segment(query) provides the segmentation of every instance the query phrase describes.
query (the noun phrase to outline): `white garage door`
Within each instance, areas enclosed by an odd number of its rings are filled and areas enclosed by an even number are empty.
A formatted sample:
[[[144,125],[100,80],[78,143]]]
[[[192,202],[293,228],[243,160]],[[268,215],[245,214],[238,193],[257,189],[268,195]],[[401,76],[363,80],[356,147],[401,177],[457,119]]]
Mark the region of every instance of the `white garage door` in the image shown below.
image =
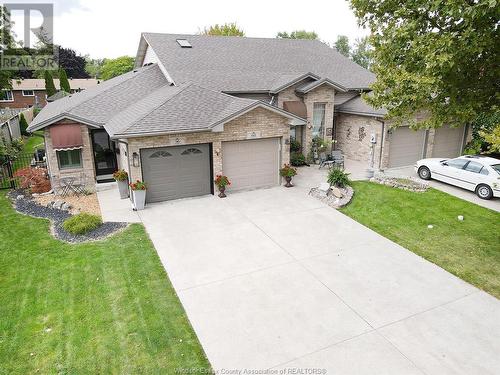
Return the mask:
[[[452,158],[456,157],[460,155],[462,150],[463,135],[464,131],[464,127],[452,128],[446,126],[442,126],[444,127],[436,129],[432,154],[433,157],[442,158]]]
[[[407,127],[399,127],[394,130],[390,136],[389,159],[389,167],[398,167],[412,165],[418,160],[422,159],[425,136],[425,131],[421,130],[415,131]]]
[[[280,143],[278,138],[265,139],[231,142],[223,142],[222,146],[223,156],[223,162],[222,167],[224,175],[228,177],[231,182],[230,189],[234,190],[241,189],[248,189],[260,187],[273,186],[279,184],[279,179],[280,151],[279,147]]]
[[[210,194],[212,184],[211,180],[210,147],[207,143],[198,145],[191,145],[146,149],[141,149],[141,154],[143,177],[147,185],[146,198],[147,202],[155,202],[209,194]]]

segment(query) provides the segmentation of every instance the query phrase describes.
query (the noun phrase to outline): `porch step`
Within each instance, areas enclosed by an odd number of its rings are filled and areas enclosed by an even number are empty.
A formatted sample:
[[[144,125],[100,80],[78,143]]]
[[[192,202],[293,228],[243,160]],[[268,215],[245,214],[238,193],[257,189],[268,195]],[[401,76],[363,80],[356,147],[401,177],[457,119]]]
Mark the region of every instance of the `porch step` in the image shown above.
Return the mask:
[[[117,188],[117,184],[114,180],[113,182],[100,183],[96,183],[96,191],[98,192],[107,190],[116,189]]]

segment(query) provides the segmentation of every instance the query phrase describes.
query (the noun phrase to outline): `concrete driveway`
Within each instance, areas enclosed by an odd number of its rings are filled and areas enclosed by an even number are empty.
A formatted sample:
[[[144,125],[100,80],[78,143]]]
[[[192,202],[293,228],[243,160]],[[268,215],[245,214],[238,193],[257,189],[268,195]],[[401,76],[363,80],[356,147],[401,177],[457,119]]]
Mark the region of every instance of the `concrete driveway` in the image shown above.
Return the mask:
[[[216,370],[246,369],[285,369],[325,369],[330,374],[495,374],[500,367],[500,301],[408,251],[307,195],[309,180],[298,178],[294,189],[280,187],[230,194],[225,200],[210,196],[151,205],[139,214],[152,240],[207,355]]]

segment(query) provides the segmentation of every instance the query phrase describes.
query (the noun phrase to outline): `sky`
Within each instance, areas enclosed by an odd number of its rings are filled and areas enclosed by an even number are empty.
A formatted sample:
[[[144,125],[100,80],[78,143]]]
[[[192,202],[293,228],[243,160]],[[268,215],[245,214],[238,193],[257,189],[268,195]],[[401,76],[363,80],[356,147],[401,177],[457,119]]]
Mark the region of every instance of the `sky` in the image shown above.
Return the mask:
[[[331,44],[335,41],[338,35],[347,35],[352,42],[357,38],[368,34],[367,30],[360,28],[346,0],[253,0],[249,1],[233,0],[143,0],[139,1],[121,0],[54,0],[54,43],[70,48],[83,55],[89,55],[93,58],[113,58],[125,55],[135,56],[141,32],[154,32],[195,34],[205,27],[217,23],[236,22],[248,37],[275,37],[278,31],[290,31],[301,29],[318,32],[320,39]],[[21,35],[18,28],[22,28],[23,20],[14,14],[15,31]],[[51,1],[35,0],[22,1],[12,0],[9,2],[46,3]],[[34,15],[35,22],[38,18]]]

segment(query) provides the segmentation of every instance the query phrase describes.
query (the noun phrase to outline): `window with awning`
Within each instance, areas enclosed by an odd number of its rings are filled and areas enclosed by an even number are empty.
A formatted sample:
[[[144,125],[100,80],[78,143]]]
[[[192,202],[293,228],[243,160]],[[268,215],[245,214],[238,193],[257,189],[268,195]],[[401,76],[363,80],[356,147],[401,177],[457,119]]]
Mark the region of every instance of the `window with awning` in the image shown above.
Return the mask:
[[[55,151],[64,150],[72,150],[82,148],[83,144],[83,140],[82,135],[81,128],[79,124],[62,124],[60,125],[55,125],[50,127],[50,135],[52,143],[52,146]]]

